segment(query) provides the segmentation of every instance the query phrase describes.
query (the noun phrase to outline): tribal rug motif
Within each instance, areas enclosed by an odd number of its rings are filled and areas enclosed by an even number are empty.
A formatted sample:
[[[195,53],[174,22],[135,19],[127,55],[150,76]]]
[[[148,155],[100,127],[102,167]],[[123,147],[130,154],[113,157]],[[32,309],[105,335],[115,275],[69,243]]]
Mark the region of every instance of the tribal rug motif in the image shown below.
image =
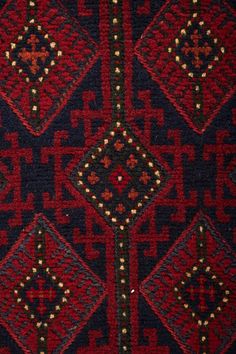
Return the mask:
[[[233,0],[1,0],[0,5],[0,318],[0,354],[104,354],[108,353],[157,354],[232,354],[236,352],[235,248],[236,238],[236,177],[235,32],[236,4]]]

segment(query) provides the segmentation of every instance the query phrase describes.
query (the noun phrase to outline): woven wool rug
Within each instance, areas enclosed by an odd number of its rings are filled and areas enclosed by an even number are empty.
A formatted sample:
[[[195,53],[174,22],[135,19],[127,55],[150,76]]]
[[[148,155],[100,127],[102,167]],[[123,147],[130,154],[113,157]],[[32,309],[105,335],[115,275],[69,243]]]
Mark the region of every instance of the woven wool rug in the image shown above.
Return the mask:
[[[235,0],[0,0],[0,342],[0,354],[108,354],[112,353],[155,354],[236,354],[234,342],[236,327],[235,274],[236,206],[236,106],[233,97],[235,86]]]

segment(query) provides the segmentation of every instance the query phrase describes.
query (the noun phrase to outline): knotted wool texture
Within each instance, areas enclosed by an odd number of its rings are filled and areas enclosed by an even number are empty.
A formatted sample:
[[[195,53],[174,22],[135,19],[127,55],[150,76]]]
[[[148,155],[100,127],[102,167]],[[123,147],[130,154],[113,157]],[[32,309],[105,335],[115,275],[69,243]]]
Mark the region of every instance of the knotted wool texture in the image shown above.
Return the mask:
[[[236,354],[235,246],[236,240],[236,177],[235,32],[236,0],[0,0],[0,354],[195,354]]]

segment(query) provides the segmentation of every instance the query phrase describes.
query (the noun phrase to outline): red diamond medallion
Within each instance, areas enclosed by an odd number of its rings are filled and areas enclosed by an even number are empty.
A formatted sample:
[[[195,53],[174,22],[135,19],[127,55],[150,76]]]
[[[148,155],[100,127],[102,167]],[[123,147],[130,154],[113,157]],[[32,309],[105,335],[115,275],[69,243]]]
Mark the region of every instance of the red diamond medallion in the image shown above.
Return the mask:
[[[5,258],[0,264],[0,292],[1,296],[0,309],[0,322],[9,332],[25,353],[62,353],[70,344],[78,333],[87,322],[104,298],[105,290],[103,283],[88,267],[65,240],[60,236],[54,228],[43,215],[39,214],[24,232]]]
[[[21,0],[9,0],[3,8],[0,14],[0,62],[1,70],[0,74],[1,86],[0,94],[8,103],[28,130],[35,135],[42,134],[66,103],[73,91],[96,60],[98,53],[98,48],[88,34],[82,29],[78,23],[67,14],[66,10],[59,5],[56,0],[45,1],[45,0],[33,2],[24,0],[24,7]],[[20,7],[21,13],[17,12]]]

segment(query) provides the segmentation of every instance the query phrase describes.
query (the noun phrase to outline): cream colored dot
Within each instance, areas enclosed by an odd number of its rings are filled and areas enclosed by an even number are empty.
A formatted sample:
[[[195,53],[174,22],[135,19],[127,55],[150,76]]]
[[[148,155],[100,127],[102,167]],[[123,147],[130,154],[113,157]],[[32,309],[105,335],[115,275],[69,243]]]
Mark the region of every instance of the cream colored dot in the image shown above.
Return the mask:
[[[126,334],[127,333],[127,329],[126,328],[122,328],[122,334]]]
[[[117,24],[118,23],[118,19],[117,18],[113,18],[113,24]]]

